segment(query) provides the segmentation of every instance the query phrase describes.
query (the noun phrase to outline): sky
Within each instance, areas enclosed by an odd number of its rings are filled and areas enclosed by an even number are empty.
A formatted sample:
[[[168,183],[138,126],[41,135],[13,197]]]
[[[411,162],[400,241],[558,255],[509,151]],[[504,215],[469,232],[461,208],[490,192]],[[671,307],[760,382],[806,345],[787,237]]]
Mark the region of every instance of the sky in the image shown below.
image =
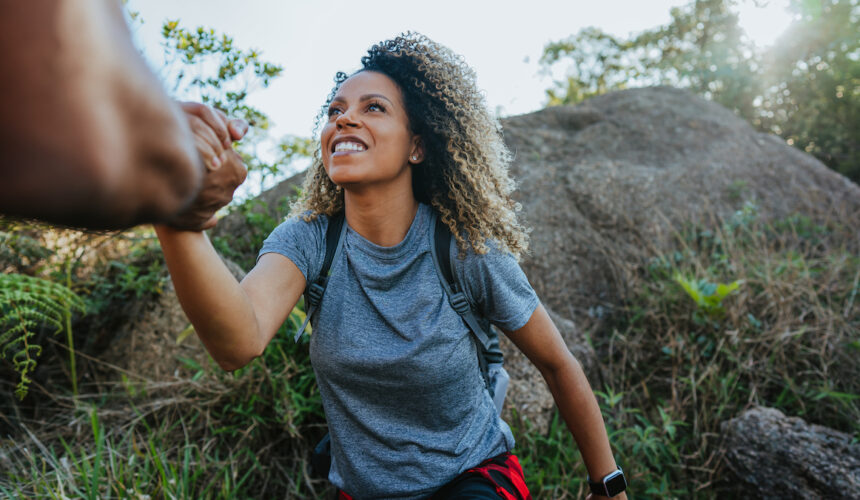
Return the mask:
[[[479,87],[485,91],[488,105],[502,116],[521,114],[543,108],[546,89],[552,85],[551,77],[540,75],[539,59],[545,44],[565,38],[588,26],[595,26],[613,35],[624,36],[670,22],[670,8],[686,4],[688,0],[602,0],[596,1],[498,0],[494,1],[436,0],[430,2],[380,1],[245,0],[241,2],[221,0],[129,0],[129,9],[139,12],[144,24],[134,27],[134,40],[154,67],[161,65],[160,30],[164,20],[178,20],[183,27],[204,26],[231,35],[237,48],[262,50],[262,59],[283,66],[285,71],[267,88],[254,91],[248,101],[270,116],[273,124],[272,133],[276,138],[285,135],[311,136],[314,118],[330,89],[335,72],[357,70],[362,56],[372,44],[408,30],[418,31],[458,52],[476,71]],[[750,0],[743,0],[739,7],[742,26],[756,43],[767,46],[789,24],[790,18],[784,10],[788,0],[769,0],[762,9]]]

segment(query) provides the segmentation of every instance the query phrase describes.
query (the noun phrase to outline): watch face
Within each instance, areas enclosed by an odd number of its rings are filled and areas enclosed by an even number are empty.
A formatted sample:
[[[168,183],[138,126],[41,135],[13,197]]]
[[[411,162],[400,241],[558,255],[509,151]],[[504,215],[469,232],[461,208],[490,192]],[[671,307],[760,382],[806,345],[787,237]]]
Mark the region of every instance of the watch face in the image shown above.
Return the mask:
[[[618,471],[603,480],[606,487],[607,492],[610,497],[614,496],[626,490],[626,486],[627,484],[623,472]]]

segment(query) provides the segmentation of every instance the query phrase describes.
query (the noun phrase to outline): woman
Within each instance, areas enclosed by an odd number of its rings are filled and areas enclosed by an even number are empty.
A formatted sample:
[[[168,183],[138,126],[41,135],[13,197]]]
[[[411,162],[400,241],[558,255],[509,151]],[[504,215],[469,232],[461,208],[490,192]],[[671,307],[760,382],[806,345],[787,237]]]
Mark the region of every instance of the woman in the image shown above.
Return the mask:
[[[311,355],[331,433],[333,463],[329,477],[344,498],[529,498],[521,484],[522,472],[510,450],[514,444],[509,427],[498,417],[482,380],[469,330],[447,301],[434,269],[428,236],[434,211],[451,230],[459,250],[454,267],[469,299],[482,314],[499,326],[541,371],[581,451],[591,478],[618,475],[599,409],[586,378],[520,270],[515,257],[527,250],[526,230],[517,222],[507,169],[509,158],[496,120],[488,113],[471,71],[456,54],[418,34],[409,33],[374,46],[362,60],[363,69],[348,77],[340,72],[324,109],[320,145],[293,214],[303,214],[286,220],[266,239],[255,267],[240,284],[232,278],[203,234],[156,227],[180,301],[211,356],[226,370],[235,370],[260,355],[322,266],[328,218],[343,211],[348,226],[339,258],[332,263],[330,278],[311,336]],[[475,469],[491,459],[507,478],[495,483]]]

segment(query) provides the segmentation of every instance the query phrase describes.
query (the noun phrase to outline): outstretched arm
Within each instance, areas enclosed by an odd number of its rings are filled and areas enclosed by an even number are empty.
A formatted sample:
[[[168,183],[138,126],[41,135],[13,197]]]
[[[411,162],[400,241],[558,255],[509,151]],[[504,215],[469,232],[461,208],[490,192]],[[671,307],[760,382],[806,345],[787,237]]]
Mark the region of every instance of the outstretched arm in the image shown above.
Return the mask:
[[[0,1],[0,73],[0,87],[0,213],[89,228],[122,228],[145,222],[168,220],[186,207],[199,188],[204,168],[195,149],[191,132],[179,106],[172,102],[133,45],[118,0],[71,2],[55,0]]]
[[[568,349],[556,327],[543,306],[539,305],[525,326],[515,331],[505,333],[539,370],[546,381],[562,416],[576,441],[590,476],[594,478],[601,478],[616,470],[617,466],[612,454],[603,419],[597,402],[581,366]],[[626,493],[612,497],[615,499],[626,499]],[[593,499],[607,498],[590,495]]]
[[[272,253],[263,255],[241,284],[232,276],[211,245],[204,233],[178,230],[165,226],[155,226],[180,304],[211,356],[223,369],[231,371],[242,367],[261,354],[295,305],[304,289],[305,280],[300,270],[286,257]]]
[[[227,269],[202,230],[215,224],[215,211],[230,201],[234,190],[245,178],[245,169],[239,157],[225,138],[240,139],[248,126],[242,121],[230,121],[220,112],[201,104],[183,103],[184,108],[194,132],[196,148],[208,167],[203,188],[189,208],[167,225],[156,225],[156,230],[180,304],[209,352],[223,369],[232,370],[240,368],[261,354],[293,308],[304,288],[306,282],[300,270],[288,258],[275,254],[265,254],[240,284]]]

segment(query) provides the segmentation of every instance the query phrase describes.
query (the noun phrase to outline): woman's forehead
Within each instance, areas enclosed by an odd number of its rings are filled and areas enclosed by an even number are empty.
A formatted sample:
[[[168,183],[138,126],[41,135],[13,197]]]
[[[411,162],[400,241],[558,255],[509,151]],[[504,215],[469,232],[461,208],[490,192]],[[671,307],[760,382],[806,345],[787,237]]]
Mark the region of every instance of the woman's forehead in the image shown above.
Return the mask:
[[[334,98],[359,98],[364,95],[377,94],[384,96],[393,102],[401,103],[401,92],[399,86],[389,77],[381,73],[373,71],[361,71],[351,76],[341,84]]]

